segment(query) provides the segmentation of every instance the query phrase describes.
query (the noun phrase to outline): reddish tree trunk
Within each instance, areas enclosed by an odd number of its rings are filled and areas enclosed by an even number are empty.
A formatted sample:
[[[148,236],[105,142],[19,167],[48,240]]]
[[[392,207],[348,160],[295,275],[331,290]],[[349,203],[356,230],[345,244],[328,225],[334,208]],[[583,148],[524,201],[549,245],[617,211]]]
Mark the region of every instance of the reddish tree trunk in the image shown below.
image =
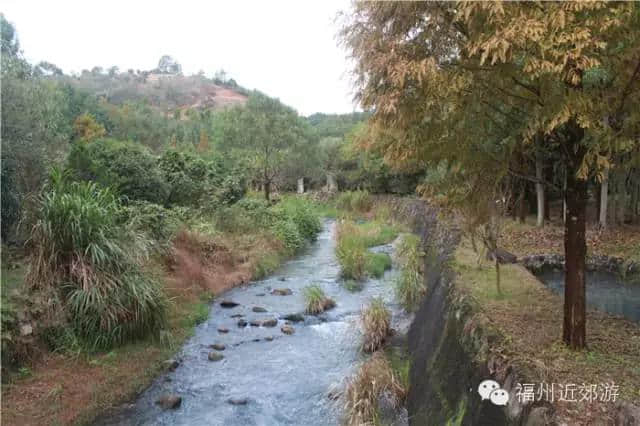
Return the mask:
[[[571,130],[571,142],[568,150],[569,156],[567,160],[566,201],[567,208],[565,224],[565,280],[564,305],[563,342],[573,349],[580,349],[586,346],[586,296],[585,292],[586,228],[587,180],[576,178],[576,173],[584,156],[584,150],[580,145],[583,134],[583,130],[575,123]]]

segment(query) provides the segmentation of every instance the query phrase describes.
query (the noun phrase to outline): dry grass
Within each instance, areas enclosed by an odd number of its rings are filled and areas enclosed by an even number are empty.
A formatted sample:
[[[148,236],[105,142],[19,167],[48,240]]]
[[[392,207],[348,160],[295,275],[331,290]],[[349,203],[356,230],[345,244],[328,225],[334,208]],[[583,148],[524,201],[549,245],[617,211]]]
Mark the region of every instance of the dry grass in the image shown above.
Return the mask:
[[[545,253],[564,254],[564,226],[560,223],[547,224],[542,228],[537,228],[529,217],[526,223],[521,223],[506,219],[502,238],[500,242],[503,247],[519,256]],[[605,231],[597,230],[592,223],[587,228],[587,249],[588,255],[603,255],[620,257],[631,260],[640,261],[640,227],[627,225],[609,229]]]
[[[390,363],[381,352],[376,352],[370,359],[363,363],[358,371],[348,382],[346,387],[344,404],[345,418],[345,423],[350,426],[374,425],[379,423],[378,402],[382,395],[390,398],[396,406],[401,404],[405,397],[407,389],[402,385],[402,381],[394,373]]]
[[[504,265],[501,269],[503,294],[499,296],[495,289],[495,269],[487,263],[477,264],[477,256],[465,245],[456,252],[456,268],[459,274],[458,288],[472,296],[476,300],[480,313],[476,321],[486,327],[497,330],[504,338],[496,350],[507,356],[530,381],[535,383],[590,384],[614,383],[620,386],[618,400],[626,400],[636,405],[640,404],[640,327],[635,323],[593,311],[587,311],[587,349],[583,351],[570,351],[561,342],[563,311],[562,298],[549,290],[524,268],[518,265]],[[578,405],[568,402],[556,402],[556,421],[561,424],[613,424],[615,402],[583,402]]]
[[[363,351],[370,353],[380,349],[391,332],[391,316],[390,311],[386,308],[382,299],[377,298],[372,300],[368,307],[363,310],[361,314],[361,319],[363,330],[363,340],[362,347]]]

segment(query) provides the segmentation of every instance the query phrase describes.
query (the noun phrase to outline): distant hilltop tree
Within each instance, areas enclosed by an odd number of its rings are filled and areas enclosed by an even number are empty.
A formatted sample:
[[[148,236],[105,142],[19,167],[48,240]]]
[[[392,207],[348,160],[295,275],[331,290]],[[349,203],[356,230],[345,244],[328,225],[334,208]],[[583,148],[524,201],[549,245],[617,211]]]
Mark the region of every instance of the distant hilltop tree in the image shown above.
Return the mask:
[[[181,64],[175,60],[175,59],[168,55],[163,55],[160,59],[156,71],[160,73],[167,74],[182,74],[182,69]]]

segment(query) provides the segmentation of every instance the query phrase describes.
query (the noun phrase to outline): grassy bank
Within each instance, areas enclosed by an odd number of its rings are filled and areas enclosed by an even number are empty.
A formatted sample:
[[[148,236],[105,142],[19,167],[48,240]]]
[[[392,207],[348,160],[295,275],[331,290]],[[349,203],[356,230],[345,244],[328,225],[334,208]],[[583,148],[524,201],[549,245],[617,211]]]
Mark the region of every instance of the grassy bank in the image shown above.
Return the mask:
[[[157,250],[143,266],[146,274],[153,278],[168,301],[165,326],[159,334],[103,350],[94,349],[81,345],[60,345],[54,350],[42,342],[44,336],[38,333],[30,346],[30,359],[25,358],[3,378],[2,401],[2,424],[38,425],[45,424],[87,424],[107,409],[132,398],[147,387],[156,376],[166,368],[165,361],[171,358],[193,332],[195,325],[207,319],[211,300],[226,289],[270,274],[285,260],[293,256],[315,238],[321,227],[318,216],[308,202],[294,197],[284,197],[277,205],[270,206],[258,199],[250,197],[232,206],[221,209],[212,214],[193,211],[189,219],[182,221],[165,241],[158,241]],[[3,275],[3,290],[10,288],[26,291],[22,285],[25,263]]]
[[[590,311],[587,316],[587,349],[583,351],[570,351],[561,342],[563,306],[561,297],[552,293],[524,268],[518,265],[502,265],[501,270],[501,280],[502,294],[497,294],[495,282],[495,270],[489,263],[477,263],[477,255],[464,243],[456,252],[454,267],[458,274],[457,288],[471,296],[478,311],[477,321],[481,326],[498,332],[502,337],[492,350],[504,355],[516,365],[516,369],[526,376],[530,383],[593,384],[614,383],[619,386],[618,400],[628,401],[638,405],[640,401],[640,327],[629,321],[611,317],[602,313]],[[580,404],[556,401],[556,420],[570,424],[608,424],[613,422],[615,402],[581,402]]]

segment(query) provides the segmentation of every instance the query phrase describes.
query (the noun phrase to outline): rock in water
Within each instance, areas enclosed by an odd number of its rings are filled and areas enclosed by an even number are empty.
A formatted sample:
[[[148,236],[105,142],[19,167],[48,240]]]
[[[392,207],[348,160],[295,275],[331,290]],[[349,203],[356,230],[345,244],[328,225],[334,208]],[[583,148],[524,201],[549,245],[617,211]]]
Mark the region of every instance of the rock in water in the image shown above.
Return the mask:
[[[289,335],[293,334],[295,331],[295,330],[292,326],[288,325],[285,325],[281,327],[282,334],[283,333]]]
[[[289,314],[285,316],[284,317],[285,320],[293,322],[300,322],[304,321],[304,317],[303,315],[298,313],[293,313],[295,314]]]
[[[224,356],[215,351],[211,351],[210,353],[209,351],[208,357],[209,361],[215,362],[220,361],[224,358]]]
[[[233,405],[246,405],[248,401],[247,398],[230,398],[226,401],[230,404]]]
[[[243,328],[247,326],[247,324],[248,324],[246,320],[242,319],[240,319],[237,323],[238,327],[239,327]]]
[[[261,325],[260,321],[256,320],[251,320],[249,324],[254,327],[259,327]]]
[[[220,302],[220,306],[224,308],[233,308],[239,305],[239,304],[233,301],[229,300],[222,300],[224,301]]]
[[[218,351],[223,351],[227,348],[226,347],[224,344],[220,343],[215,343],[209,346],[211,347],[211,348]]]
[[[160,405],[164,409],[176,409],[180,407],[182,399],[179,395],[173,394],[166,394],[161,396],[157,401],[156,399],[156,404]]]
[[[274,327],[277,325],[278,321],[276,318],[272,318],[270,319],[265,320],[262,322],[262,326],[267,327]]]
[[[262,307],[257,306],[252,308],[252,311],[258,313],[263,313],[268,311],[266,309]]]
[[[218,332],[224,334],[228,333],[230,331],[227,328],[221,327],[217,329]]]
[[[271,294],[273,295],[277,295],[284,296],[292,295],[292,290],[288,288],[284,288],[280,289],[276,289],[272,290]]]
[[[265,340],[268,341],[273,341],[274,339],[274,337],[272,336],[269,336],[265,337]]]

